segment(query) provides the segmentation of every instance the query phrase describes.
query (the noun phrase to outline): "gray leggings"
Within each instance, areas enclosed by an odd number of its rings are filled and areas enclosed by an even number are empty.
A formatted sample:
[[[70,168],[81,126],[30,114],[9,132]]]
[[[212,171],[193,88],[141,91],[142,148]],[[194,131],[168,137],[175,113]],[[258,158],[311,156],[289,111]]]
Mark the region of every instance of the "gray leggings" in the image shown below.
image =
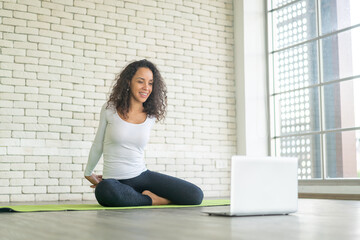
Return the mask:
[[[170,200],[172,204],[183,205],[197,205],[201,203],[203,199],[203,193],[201,189],[195,185],[184,180],[148,170],[134,178],[122,180],[110,179],[104,179],[96,186],[95,195],[97,200],[102,206],[113,207],[153,205],[150,197],[141,193],[145,190],[148,190],[159,196]]]

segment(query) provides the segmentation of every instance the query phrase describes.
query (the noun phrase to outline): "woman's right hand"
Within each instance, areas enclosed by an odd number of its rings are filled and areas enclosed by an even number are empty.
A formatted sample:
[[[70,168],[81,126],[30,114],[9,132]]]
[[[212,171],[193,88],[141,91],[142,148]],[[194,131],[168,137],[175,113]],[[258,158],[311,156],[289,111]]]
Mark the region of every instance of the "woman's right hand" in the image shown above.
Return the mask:
[[[85,177],[89,182],[93,184],[94,185],[89,186],[92,188],[96,188],[96,186],[101,180],[102,182],[102,175],[97,175],[93,173],[91,176],[85,176]]]

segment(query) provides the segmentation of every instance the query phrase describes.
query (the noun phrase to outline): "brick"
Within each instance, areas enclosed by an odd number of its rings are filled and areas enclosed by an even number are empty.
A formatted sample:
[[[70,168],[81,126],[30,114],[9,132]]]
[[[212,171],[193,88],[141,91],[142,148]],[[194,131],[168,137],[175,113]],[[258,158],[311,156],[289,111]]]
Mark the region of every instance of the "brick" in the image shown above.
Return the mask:
[[[35,182],[34,179],[11,179],[10,181],[10,185],[13,186],[33,186]]]
[[[47,23],[58,24],[60,23],[60,19],[59,17],[55,17],[46,15],[37,15],[37,19],[38,21]]]
[[[35,117],[26,117],[28,116],[16,117],[14,115],[13,119],[13,123],[37,123],[37,118]]]
[[[60,196],[60,201],[66,201],[77,200],[81,198],[83,196],[80,194],[59,194]]]
[[[33,13],[26,12],[22,12],[14,11],[13,14],[14,18],[24,19],[29,20],[37,20],[37,15]]]
[[[69,126],[52,125],[51,125],[50,124],[49,129],[52,132],[67,132],[67,133],[71,132],[71,127]]]
[[[0,25],[0,30],[5,33],[5,32],[14,33],[15,29],[15,27],[14,26],[6,25]],[[1,42],[0,42],[2,46],[8,47],[12,47],[13,46],[13,42],[8,40],[1,40]]]
[[[125,32],[126,35],[141,37],[145,36],[144,35],[144,31],[142,31],[131,29],[126,29]]]
[[[65,12],[71,13],[75,13],[75,18],[78,14],[78,16],[85,15],[86,15],[86,8],[79,7],[69,6],[65,6]]]
[[[59,185],[59,180],[57,179],[51,179],[45,178],[43,179],[35,179],[35,185],[38,186],[55,186]]]
[[[43,163],[48,161],[48,157],[46,156],[26,156],[25,158],[25,162],[34,163],[36,163],[43,162]]]
[[[65,111],[64,107],[63,109],[59,111],[60,110],[50,110],[50,116],[52,117],[67,118],[72,118],[72,112],[68,111]],[[74,109],[79,109],[79,107],[74,107]]]
[[[78,186],[82,185],[82,179],[60,179],[59,184],[61,186]]]
[[[0,16],[4,17],[8,17],[10,18],[14,15],[12,13],[14,12],[10,10],[6,10],[2,8],[1,10],[0,8]]]
[[[61,25],[60,23],[58,24],[51,24],[51,30],[60,32],[65,33],[72,33],[73,31],[73,26],[71,26]]]
[[[40,29],[39,31],[39,35],[45,37],[49,37],[53,39],[58,39],[62,38],[62,34],[60,32],[44,29]],[[43,45],[41,45],[41,47],[38,48],[41,49],[49,51],[60,51],[57,49],[59,49],[58,47],[52,48],[51,49],[49,45],[48,44],[46,48],[42,46],[45,46]]]
[[[8,2],[4,2],[3,7],[5,9],[13,10],[17,11],[21,11],[25,12],[27,11],[27,7],[28,6],[19,4]]]
[[[95,30],[104,31],[104,25],[90,22],[88,23],[89,22],[84,22],[83,27],[86,29],[90,29]]]
[[[47,191],[46,187],[42,186],[23,186],[22,188],[22,192],[26,194],[27,193],[46,193]]]
[[[46,2],[42,1],[42,7],[45,8],[56,10],[64,11],[62,10],[64,10],[64,6],[61,4],[54,3],[48,2]]]
[[[67,40],[76,41],[83,42],[85,38],[83,35],[78,35],[71,33],[72,34],[67,33],[63,33],[62,36],[63,39]],[[76,50],[73,48],[72,48],[72,49]]]
[[[0,61],[5,62],[14,62],[14,58],[15,60],[14,56],[1,55],[0,57]]]
[[[24,71],[24,64],[10,63],[12,64],[8,63],[0,63],[0,67],[3,69],[13,70]]]
[[[88,36],[85,38],[85,42],[97,44],[104,44],[104,45],[106,44],[106,40],[102,38],[98,37],[94,37]]]
[[[4,84],[0,90],[0,92],[7,92],[7,93],[11,92],[15,92],[15,87],[13,86],[5,85]]]
[[[47,193],[45,194],[35,194],[35,200],[38,201],[58,201],[59,199],[59,195],[57,194],[51,194]]]
[[[13,202],[28,202],[26,201],[30,202],[35,200],[35,198],[34,194],[15,194],[10,196],[10,201]]]
[[[86,15],[86,9],[84,15],[80,15],[78,14],[74,15],[74,19],[77,20],[85,22],[94,23],[95,23],[95,16],[92,16]]]
[[[17,101],[15,100],[23,101],[24,99],[24,94],[8,93],[1,93],[1,99],[4,100],[13,100]]]
[[[95,21],[96,23],[104,25],[105,27],[108,26],[116,26],[116,17],[115,19],[109,18],[99,16],[95,18]],[[104,33],[106,33],[105,31]]]
[[[51,14],[51,10],[49,9],[43,8],[39,6],[28,6],[27,12],[34,13],[38,14],[49,15]]]
[[[75,48],[84,49],[91,50],[95,50],[96,48],[96,44],[90,43],[83,43],[75,42]]]
[[[62,118],[62,124],[66,126],[83,126],[84,124],[83,120],[69,119],[64,118],[63,120]]]
[[[66,10],[64,11],[52,10],[51,15],[55,17],[58,17],[64,19],[73,19],[74,15],[75,14],[73,14],[68,11],[65,11],[69,8],[65,7]]]
[[[25,125],[21,124],[19,129],[15,129],[17,130],[21,130],[19,131],[14,131],[12,132],[12,136],[18,138],[35,138],[36,135],[35,132],[25,131],[27,132],[22,131],[24,130],[24,126]]]
[[[27,36],[25,35],[20,34],[16,33],[5,33],[4,32],[3,37],[5,40],[20,41],[23,42],[27,41]]]
[[[35,164],[31,163],[12,163],[10,166],[10,170],[15,170],[13,171],[22,170],[35,170]],[[16,149],[20,150],[19,149],[21,148],[17,148],[13,147],[14,148],[9,148],[11,152]],[[19,151],[18,154],[22,153],[21,152],[25,153],[27,151],[25,150],[21,151]]]
[[[51,27],[50,23],[37,21],[27,21],[27,26],[30,27],[42,29],[50,29],[50,25]]]
[[[95,9],[95,5],[96,7],[95,3],[92,3],[88,1],[83,1],[75,0],[73,4],[73,6],[84,8],[93,9]]]
[[[25,130],[28,131],[48,131],[49,129],[48,125],[46,124],[32,124],[28,123],[26,124],[25,125]]]
[[[93,195],[92,190],[92,188],[90,188],[90,183],[87,182],[85,186],[71,186],[71,192],[74,193],[78,193],[91,192]]]
[[[39,64],[48,66],[52,66],[59,67],[61,66],[61,62],[60,60],[56,60],[50,59],[41,58],[40,57]]]
[[[32,94],[30,93],[37,94],[38,92],[38,88],[32,87],[20,86],[16,86],[15,88],[15,92],[18,93],[27,93]]]
[[[140,17],[129,16],[129,22],[140,24],[147,25],[148,23],[147,17],[146,16]],[[149,16],[149,18],[154,19],[154,16]],[[146,14],[149,15],[149,14],[150,13]]]
[[[69,19],[62,18],[60,22],[61,24],[62,25],[74,27],[82,28],[83,24],[81,21],[80,21]]]
[[[0,195],[0,202],[9,202],[10,200],[10,196],[8,195]]]
[[[50,193],[66,193],[70,192],[70,187],[68,186],[47,186],[47,192]]]

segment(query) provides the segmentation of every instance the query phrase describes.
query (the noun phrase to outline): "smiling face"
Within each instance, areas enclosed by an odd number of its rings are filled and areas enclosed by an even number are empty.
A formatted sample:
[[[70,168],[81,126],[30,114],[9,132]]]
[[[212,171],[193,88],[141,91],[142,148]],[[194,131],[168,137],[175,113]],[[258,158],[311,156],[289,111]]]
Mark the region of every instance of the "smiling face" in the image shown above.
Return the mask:
[[[142,67],[137,70],[130,83],[131,98],[131,102],[134,102],[143,103],[147,100],[150,95],[152,91],[153,81],[153,74],[151,70],[147,68],[143,67]]]

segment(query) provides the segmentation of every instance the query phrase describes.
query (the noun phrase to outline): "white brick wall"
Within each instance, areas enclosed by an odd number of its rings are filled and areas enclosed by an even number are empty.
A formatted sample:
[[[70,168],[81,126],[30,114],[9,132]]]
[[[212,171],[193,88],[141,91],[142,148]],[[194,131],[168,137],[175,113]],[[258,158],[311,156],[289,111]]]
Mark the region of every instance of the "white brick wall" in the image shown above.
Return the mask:
[[[149,169],[184,178],[199,185],[204,191],[206,196],[229,196],[229,168],[217,168],[216,161],[225,161],[229,167],[229,158],[236,152],[235,105],[235,87],[233,72],[233,16],[231,0],[188,0],[176,1],[170,0],[148,1],[126,0],[122,1],[106,0],[60,0],[0,0],[0,202],[22,201],[93,200],[94,196],[88,182],[82,177],[88,154],[98,123],[100,108],[106,99],[115,76],[129,61],[146,58],[157,64],[167,84],[169,102],[167,120],[155,126],[146,153],[146,161]],[[101,161],[96,170],[101,173]]]

